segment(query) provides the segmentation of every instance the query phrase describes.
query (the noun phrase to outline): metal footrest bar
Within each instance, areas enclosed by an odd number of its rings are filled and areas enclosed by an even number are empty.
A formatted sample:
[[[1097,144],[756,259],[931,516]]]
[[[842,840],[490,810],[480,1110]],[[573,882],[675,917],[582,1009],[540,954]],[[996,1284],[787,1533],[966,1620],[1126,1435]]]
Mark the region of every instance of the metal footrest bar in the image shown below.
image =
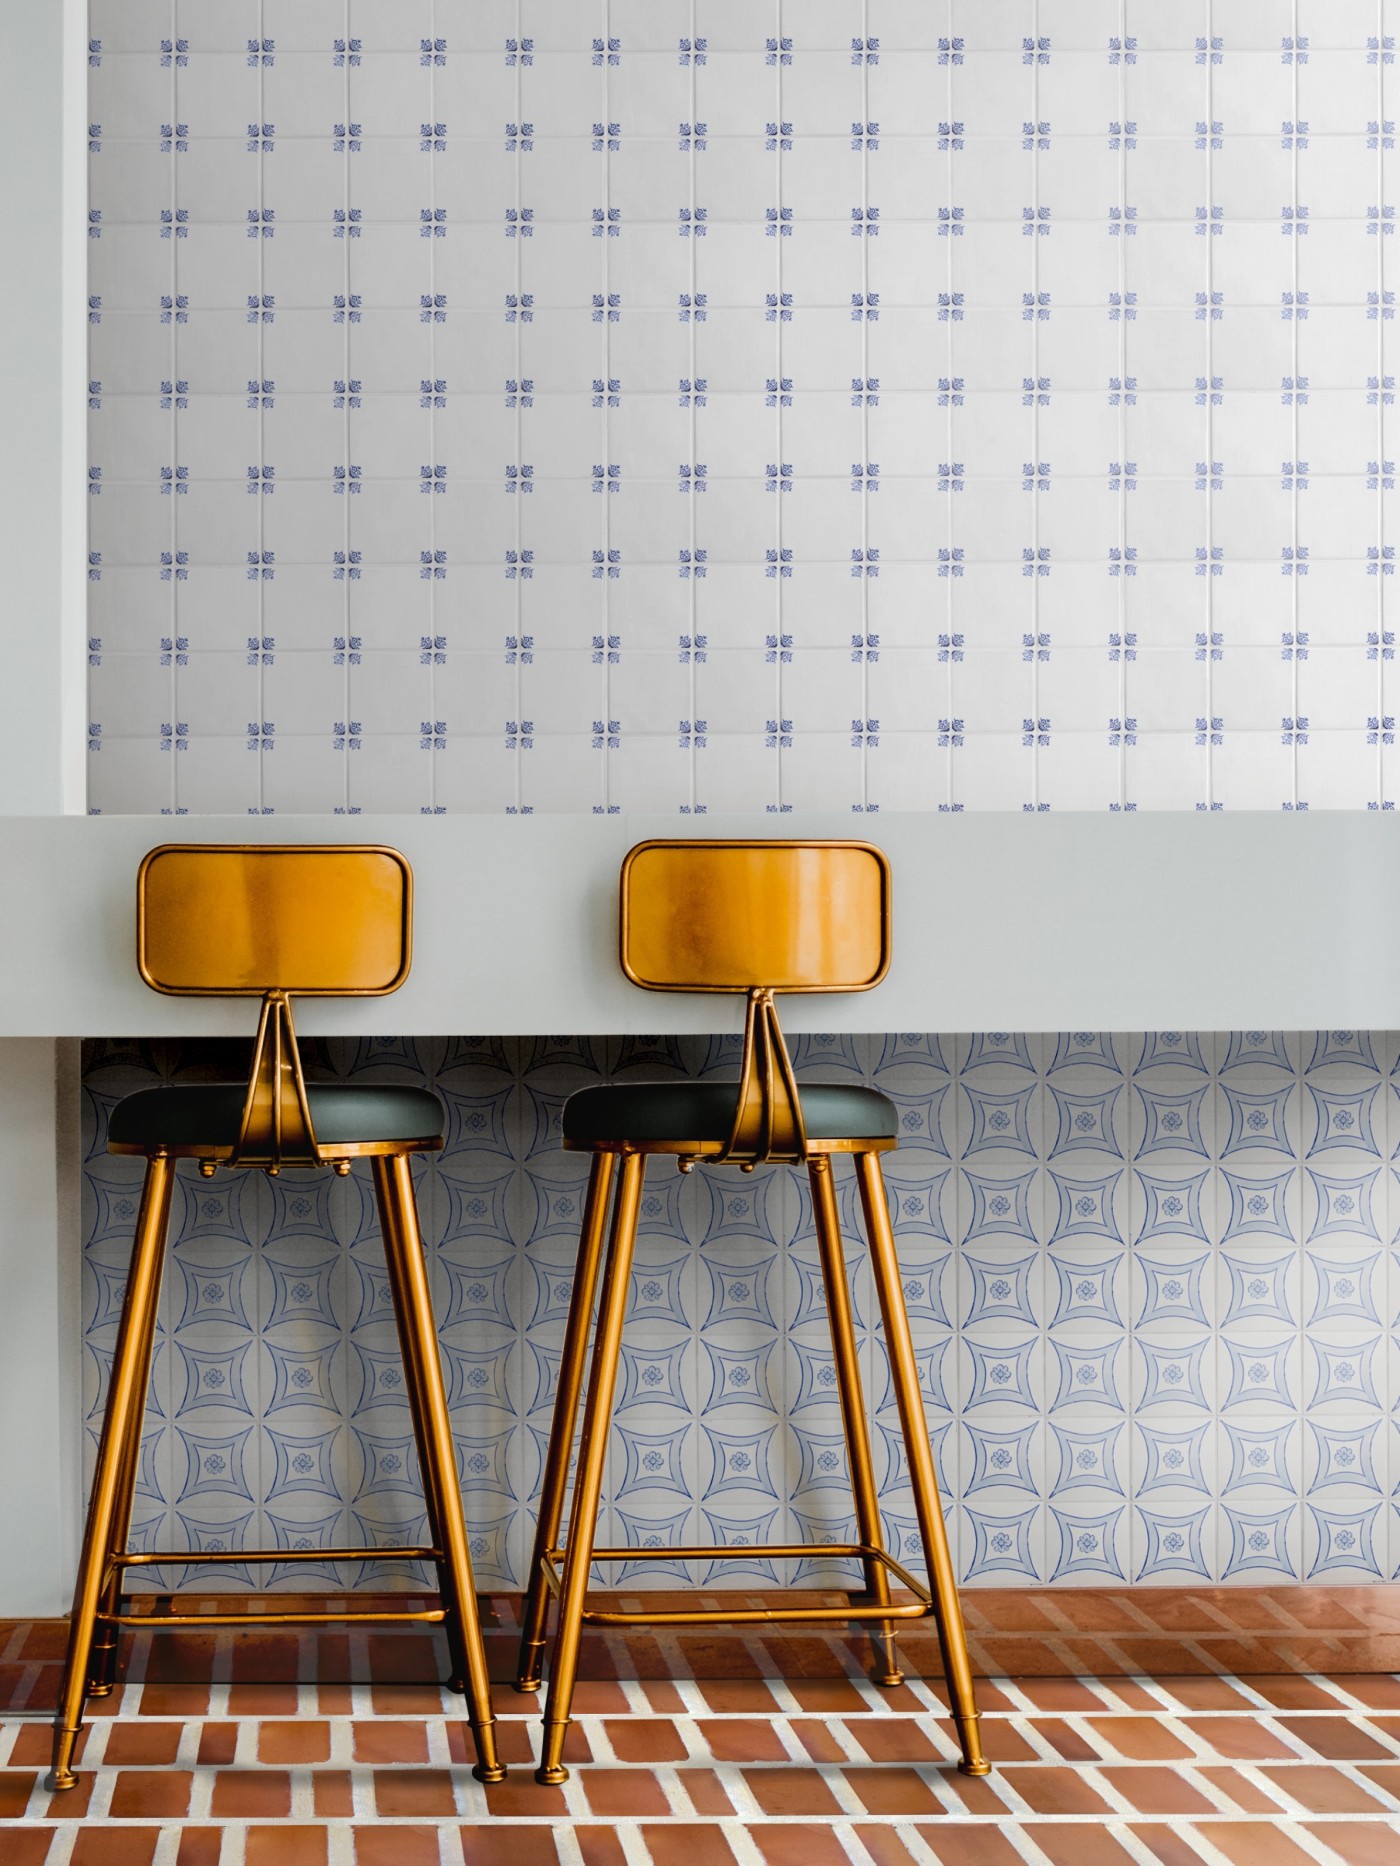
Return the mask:
[[[131,1553],[113,1558],[109,1571],[146,1565],[200,1565],[220,1563],[270,1563],[338,1560],[355,1561],[373,1561],[408,1558],[440,1562],[443,1558],[441,1550],[430,1547],[361,1547],[306,1550],[266,1551],[154,1552]]]
[[[94,1617],[98,1624],[146,1627],[158,1630],[173,1630],[189,1628],[234,1627],[262,1629],[268,1627],[335,1625],[346,1623],[443,1623],[448,1617],[447,1609],[396,1612],[348,1611],[329,1613],[324,1612],[235,1614],[113,1613],[100,1612]]]
[[[878,1604],[848,1601],[840,1606],[796,1606],[788,1608],[682,1609],[631,1613],[585,1608],[581,1617],[584,1624],[607,1626],[669,1626],[719,1624],[825,1623],[906,1620],[925,1618],[935,1611],[929,1589],[883,1549],[866,1544],[803,1544],[793,1545],[693,1546],[669,1547],[664,1553],[676,1559],[751,1559],[756,1555],[778,1559],[826,1556],[879,1562],[916,1596],[913,1601]],[[550,1593],[558,1600],[562,1583],[558,1565],[566,1551],[555,1549],[543,1553],[540,1566]],[[593,1549],[590,1562],[636,1560],[637,1549]]]

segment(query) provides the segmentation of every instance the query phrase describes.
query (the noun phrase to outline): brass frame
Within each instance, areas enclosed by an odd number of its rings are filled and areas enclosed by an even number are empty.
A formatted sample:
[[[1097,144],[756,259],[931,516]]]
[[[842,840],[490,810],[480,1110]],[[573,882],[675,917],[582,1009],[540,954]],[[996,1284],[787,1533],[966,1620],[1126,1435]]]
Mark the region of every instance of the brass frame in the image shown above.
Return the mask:
[[[553,1785],[568,1779],[562,1759],[584,1626],[825,1623],[853,1621],[869,1625],[876,1683],[892,1687],[902,1681],[894,1640],[895,1622],[934,1618],[966,1774],[987,1775],[965,1631],[939,1495],[880,1161],[895,1139],[808,1138],[797,1083],[774,1008],[774,985],[706,976],[703,926],[688,950],[701,979],[647,977],[632,964],[636,864],[649,850],[859,849],[879,861],[880,962],[873,975],[859,984],[816,977],[782,988],[804,991],[867,989],[885,975],[889,963],[890,879],[886,858],[869,844],[676,841],[637,845],[622,864],[620,958],[627,977],[647,989],[747,992],[747,1012],[734,1124],[727,1141],[563,1142],[593,1156],[541,1492],[515,1685],[522,1693],[540,1690],[549,1598],[559,1603],[537,1781]],[[804,1163],[809,1175],[859,1541],[744,1548],[686,1546],[667,1551],[681,1559],[720,1559],[735,1554],[808,1559],[815,1554],[861,1560],[865,1592],[840,1606],[627,1612],[589,1607],[589,1576],[593,1563],[635,1559],[636,1550],[594,1547],[634,1245],[647,1156],[674,1154],[683,1173],[699,1163],[753,1167],[766,1160]],[[927,1572],[923,1585],[885,1550],[833,1179],[834,1159],[852,1154]],[[560,1540],[570,1458],[588,1363],[567,1540]],[[727,909],[721,889],[702,911],[719,919]],[[891,1574],[914,1595],[910,1602],[892,1599]]]
[[[184,1626],[307,1626],[345,1622],[443,1624],[452,1661],[451,1689],[464,1693],[478,1758],[472,1773],[482,1782],[499,1782],[506,1774],[497,1754],[494,1718],[424,1251],[416,1211],[410,1155],[441,1148],[441,1140],[363,1142],[322,1148],[315,1139],[285,983],[273,978],[245,988],[174,986],[160,981],[147,963],[147,878],[157,858],[187,849],[231,858],[284,854],[389,855],[404,876],[397,965],[390,982],[358,985],[341,980],[302,987],[314,995],[382,995],[400,985],[410,965],[411,871],[399,852],[359,845],[166,845],[144,858],[138,882],[138,968],[151,988],[176,995],[262,996],[263,1002],[238,1137],[232,1145],[114,1146],[112,1152],[145,1155],[148,1161],[84,1535],[47,1785],[52,1790],[70,1789],[79,1781],[71,1764],[87,1698],[109,1695],[115,1682],[118,1634],[123,1625],[175,1631]],[[379,1550],[132,1552],[128,1544],[175,1170],[180,1157],[196,1157],[206,1177],[221,1164],[267,1171],[328,1164],[347,1174],[352,1157],[370,1158],[382,1236],[423,1486],[429,1535],[428,1545]],[[151,1611],[123,1611],[122,1581],[127,1571],[148,1566],[364,1559],[367,1555],[431,1561],[437,1567],[441,1605],[436,1609],[195,1615],[175,1614],[167,1596]]]

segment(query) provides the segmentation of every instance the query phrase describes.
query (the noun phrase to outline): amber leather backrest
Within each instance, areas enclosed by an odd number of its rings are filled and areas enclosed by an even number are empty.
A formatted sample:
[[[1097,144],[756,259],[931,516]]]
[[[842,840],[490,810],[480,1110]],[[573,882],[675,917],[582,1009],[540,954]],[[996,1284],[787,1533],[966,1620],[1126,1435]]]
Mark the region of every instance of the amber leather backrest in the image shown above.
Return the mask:
[[[849,992],[870,989],[886,975],[890,952],[890,869],[883,851],[861,841],[730,840],[655,840],[635,846],[624,860],[621,881],[620,961],[631,982],[655,991],[742,992],[758,987],[781,993]]]
[[[155,990],[172,995],[263,996],[271,991],[301,996],[370,996],[394,992],[407,976],[411,958],[412,876],[408,861],[393,848],[358,845],[219,845],[173,844],[152,849],[141,864],[138,881],[138,966],[143,980]]]

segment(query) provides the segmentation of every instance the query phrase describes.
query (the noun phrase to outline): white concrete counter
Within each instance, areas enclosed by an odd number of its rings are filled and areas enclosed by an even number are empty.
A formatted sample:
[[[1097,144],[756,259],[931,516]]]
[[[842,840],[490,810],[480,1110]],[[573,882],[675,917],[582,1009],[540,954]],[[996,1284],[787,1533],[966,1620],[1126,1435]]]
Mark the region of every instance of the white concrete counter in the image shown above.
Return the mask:
[[[1388,815],[1232,816],[1163,815],[616,818],[554,817],[0,818],[0,869],[7,899],[0,921],[0,1036],[235,1034],[253,1029],[248,1005],[160,997],[141,984],[134,966],[135,875],[142,854],[161,841],[386,842],[403,850],[416,870],[415,958],[410,981],[391,999],[304,1003],[297,1024],[307,1033],[491,1034],[680,1032],[741,1026],[740,1002],[641,992],[623,979],[616,961],[617,873],[630,845],[652,836],[858,836],[878,842],[894,868],[894,959],[886,982],[869,994],[787,1000],[782,1016],[790,1030],[1388,1028],[1400,1023],[1400,969],[1394,957],[1400,919],[1400,822]]]

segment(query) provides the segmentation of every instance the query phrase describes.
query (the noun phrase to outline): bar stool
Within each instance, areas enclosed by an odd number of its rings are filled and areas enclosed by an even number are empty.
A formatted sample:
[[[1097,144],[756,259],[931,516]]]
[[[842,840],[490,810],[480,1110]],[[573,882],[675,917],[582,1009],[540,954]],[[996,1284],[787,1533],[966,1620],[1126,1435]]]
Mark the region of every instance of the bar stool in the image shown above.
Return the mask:
[[[145,856],[138,878],[138,969],[149,987],[173,995],[261,997],[262,1010],[247,1082],[154,1089],[129,1096],[112,1111],[109,1151],[145,1156],[147,1165],[77,1578],[48,1788],[69,1789],[78,1781],[71,1763],[87,1697],[111,1693],[121,1625],[179,1628],[178,1615],[122,1611],[124,1574],[144,1566],[365,1558],[364,1549],[131,1553],[128,1544],[175,1168],[180,1158],[195,1158],[205,1178],[222,1166],[266,1171],[331,1166],[343,1177],[355,1158],[370,1158],[432,1545],[375,1550],[375,1555],[432,1561],[437,1570],[442,1605],[432,1610],[188,1616],[194,1627],[413,1621],[443,1623],[451,1657],[451,1689],[465,1693],[478,1759],[472,1773],[483,1782],[501,1781],[487,1673],[410,1162],[412,1154],[442,1147],[442,1109],[435,1096],[418,1088],[305,1083],[292,1022],[290,996],[382,996],[397,989],[409,972],[413,876],[403,855],[383,846],[162,845]]]
[[[936,1480],[880,1161],[897,1143],[897,1110],[871,1089],[811,1084],[799,1090],[778,1021],[773,994],[865,990],[884,978],[890,955],[890,876],[884,853],[861,842],[665,840],[642,843],[627,855],[621,873],[620,959],[626,977],[646,990],[746,993],[747,1009],[739,1082],[598,1086],[571,1095],[563,1113],[564,1148],[592,1153],[592,1161],[525,1602],[516,1689],[539,1690],[549,1596],[559,1601],[537,1781],[553,1785],[568,1779],[562,1758],[584,1624],[612,1626],[863,1621],[870,1624],[875,1683],[900,1684],[894,1623],[932,1616],[937,1629],[966,1774],[987,1775],[964,1628]],[[595,1548],[594,1541],[644,1172],[652,1154],[675,1155],[682,1173],[701,1163],[753,1167],[771,1161],[806,1164],[811,1189],[859,1542],[762,1546],[757,1553],[792,1559],[822,1554],[861,1561],[865,1592],[841,1606],[628,1612],[589,1608],[591,1563],[635,1560],[635,1549]],[[834,1156],[853,1156],[928,1578],[922,1585],[884,1548],[833,1179]],[[558,1541],[605,1236],[607,1240],[566,1545]],[[667,1552],[682,1558],[753,1557],[755,1548],[679,1547]],[[909,1603],[891,1599],[890,1573],[915,1595]]]

